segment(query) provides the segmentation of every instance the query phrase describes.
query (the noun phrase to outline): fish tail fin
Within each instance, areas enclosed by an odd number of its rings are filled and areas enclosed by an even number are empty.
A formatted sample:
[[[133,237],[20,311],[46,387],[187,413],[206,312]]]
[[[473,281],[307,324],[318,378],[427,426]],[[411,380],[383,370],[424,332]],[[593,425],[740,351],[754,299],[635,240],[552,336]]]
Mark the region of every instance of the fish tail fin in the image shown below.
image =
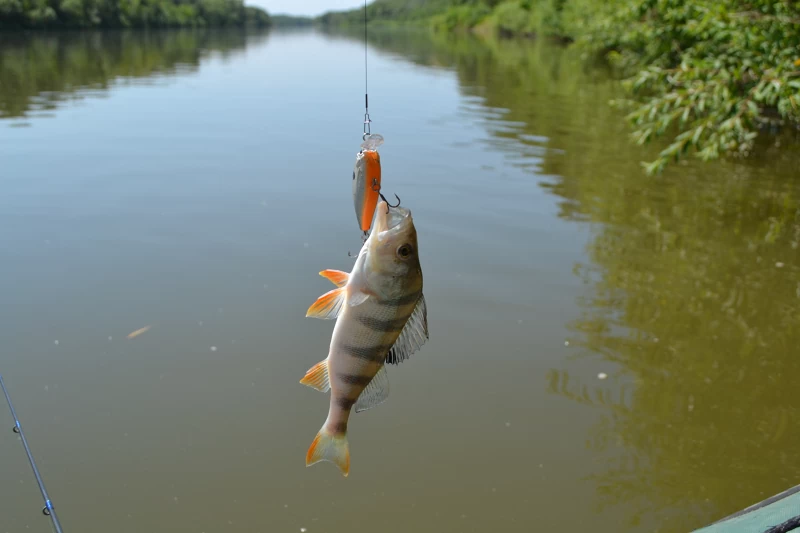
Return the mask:
[[[321,461],[328,461],[337,465],[345,477],[349,475],[350,460],[349,447],[346,433],[334,433],[323,426],[317,434],[308,450],[306,458],[306,466],[310,466]]]

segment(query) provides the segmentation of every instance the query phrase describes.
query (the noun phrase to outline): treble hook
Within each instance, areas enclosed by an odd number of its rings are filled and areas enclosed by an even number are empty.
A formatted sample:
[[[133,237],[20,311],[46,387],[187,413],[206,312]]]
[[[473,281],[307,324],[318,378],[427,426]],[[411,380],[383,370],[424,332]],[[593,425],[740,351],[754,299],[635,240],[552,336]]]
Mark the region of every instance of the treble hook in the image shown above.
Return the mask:
[[[396,208],[400,206],[401,201],[398,195],[394,194],[397,200],[397,204],[395,205],[391,205],[382,193],[378,193],[383,201],[387,203],[387,207],[390,208]],[[388,209],[387,212],[388,214]]]

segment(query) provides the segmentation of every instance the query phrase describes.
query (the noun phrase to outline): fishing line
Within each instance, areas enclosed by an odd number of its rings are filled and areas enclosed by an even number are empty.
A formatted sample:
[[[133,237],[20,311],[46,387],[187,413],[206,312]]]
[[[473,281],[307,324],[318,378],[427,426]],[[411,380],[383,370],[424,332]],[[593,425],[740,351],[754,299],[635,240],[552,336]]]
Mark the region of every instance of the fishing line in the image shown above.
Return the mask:
[[[16,413],[10,396],[3,380],[2,375],[0,375],[0,384],[15,423],[13,432],[19,435],[23,445],[34,474],[42,496],[46,505],[41,512],[51,518],[56,533],[63,533],[60,523],[58,519],[53,505],[45,488],[43,480],[38,469]]]
[[[362,140],[366,140],[371,134],[371,130],[370,126],[371,120],[369,116],[368,105],[368,71],[367,50],[368,46],[367,39],[367,25],[368,21],[367,8],[367,0],[364,0],[364,40],[365,48],[364,46],[365,53],[364,57],[365,61],[365,107],[364,126]]]

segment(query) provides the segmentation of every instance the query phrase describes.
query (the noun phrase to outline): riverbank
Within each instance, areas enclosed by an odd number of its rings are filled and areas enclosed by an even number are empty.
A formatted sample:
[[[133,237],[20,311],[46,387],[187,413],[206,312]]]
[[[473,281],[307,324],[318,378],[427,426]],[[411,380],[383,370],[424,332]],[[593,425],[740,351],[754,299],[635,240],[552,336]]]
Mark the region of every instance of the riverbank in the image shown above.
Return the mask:
[[[483,0],[458,5],[452,0],[433,0],[425,3],[394,0],[375,0],[368,8],[368,18],[378,25],[390,21],[422,25],[438,32],[471,32],[481,36],[521,38],[548,37],[578,47],[588,56],[601,57],[611,65],[627,90],[626,97],[612,103],[627,110],[633,142],[643,146],[658,138],[668,141],[655,159],[642,164],[648,173],[660,173],[667,165],[691,155],[706,161],[721,158],[742,158],[783,138],[775,133],[796,132],[800,127],[800,30],[800,6],[761,0],[746,2],[739,0],[682,0],[678,1],[628,0]],[[324,14],[317,22],[324,25],[363,25],[363,10]]]
[[[268,27],[272,24],[269,14],[259,7],[244,5],[244,0],[155,0],[145,3],[134,0],[34,0],[30,2],[20,2],[13,0],[0,0],[0,30],[87,29],[156,28],[205,27]]]

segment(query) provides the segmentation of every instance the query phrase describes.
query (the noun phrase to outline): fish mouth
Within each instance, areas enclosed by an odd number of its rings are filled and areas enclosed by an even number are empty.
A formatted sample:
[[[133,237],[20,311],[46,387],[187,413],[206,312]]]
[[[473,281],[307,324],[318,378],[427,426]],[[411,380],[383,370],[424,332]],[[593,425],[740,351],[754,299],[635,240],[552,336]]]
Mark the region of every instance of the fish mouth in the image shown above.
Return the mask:
[[[380,201],[376,208],[377,214],[374,226],[374,233],[381,233],[401,227],[406,222],[411,221],[411,210],[401,207],[391,207],[384,201]]]
[[[401,225],[406,220],[411,218],[411,212],[407,209],[399,206],[397,207],[389,208],[389,212],[387,216],[387,229],[391,230]]]

